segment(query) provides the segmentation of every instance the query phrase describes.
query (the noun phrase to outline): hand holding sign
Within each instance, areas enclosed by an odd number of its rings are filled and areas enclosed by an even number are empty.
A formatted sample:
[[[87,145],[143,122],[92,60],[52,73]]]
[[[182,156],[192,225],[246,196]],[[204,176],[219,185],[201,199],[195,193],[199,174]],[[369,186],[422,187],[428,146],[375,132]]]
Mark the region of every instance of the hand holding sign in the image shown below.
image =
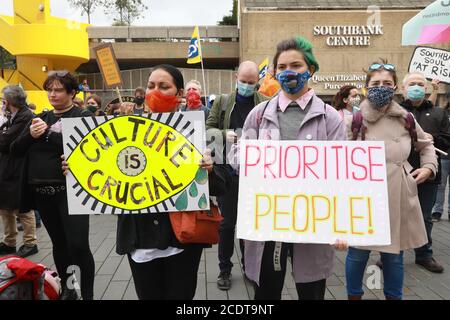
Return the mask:
[[[438,91],[440,82],[438,79],[433,79],[431,83],[433,91]]]
[[[341,240],[337,239],[334,245],[334,247],[336,250],[343,251],[348,249],[348,242],[344,240]]]
[[[237,143],[238,139],[238,137],[236,133],[232,130],[228,130],[226,133],[226,140],[231,143]]]
[[[209,173],[212,171],[213,167],[213,161],[211,157],[211,151],[210,149],[206,149],[203,157],[201,160],[201,162],[200,167],[206,169]]]

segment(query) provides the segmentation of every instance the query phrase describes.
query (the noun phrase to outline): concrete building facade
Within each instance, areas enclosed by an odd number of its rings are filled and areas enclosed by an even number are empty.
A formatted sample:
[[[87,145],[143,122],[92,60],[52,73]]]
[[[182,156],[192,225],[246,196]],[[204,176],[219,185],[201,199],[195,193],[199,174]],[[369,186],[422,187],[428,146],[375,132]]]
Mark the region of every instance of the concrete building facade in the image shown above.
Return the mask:
[[[259,62],[268,57],[272,60],[276,50],[276,46],[279,41],[299,35],[311,41],[321,70],[311,79],[312,86],[318,94],[329,100],[343,84],[353,84],[360,88],[364,85],[365,74],[363,70],[381,57],[396,65],[400,81],[407,72],[415,46],[401,46],[402,25],[433,1],[425,1],[382,0],[372,1],[358,0],[320,1],[301,0],[240,0],[240,60],[251,60]],[[449,88],[441,84],[441,100]],[[432,46],[436,48],[450,49],[450,44]]]

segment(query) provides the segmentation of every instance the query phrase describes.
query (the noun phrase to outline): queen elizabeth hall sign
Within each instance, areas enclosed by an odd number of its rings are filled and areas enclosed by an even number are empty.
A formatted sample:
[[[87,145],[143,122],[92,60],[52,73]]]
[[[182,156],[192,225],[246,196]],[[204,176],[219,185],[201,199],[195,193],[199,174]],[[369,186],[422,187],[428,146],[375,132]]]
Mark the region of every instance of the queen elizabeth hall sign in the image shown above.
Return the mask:
[[[69,209],[70,214],[90,214],[151,213],[200,210],[209,209],[209,196],[207,172],[199,166],[205,146],[205,130],[203,112],[174,113],[152,114],[147,117],[131,116],[62,119],[64,151],[71,173],[67,177],[67,185]]]
[[[259,241],[276,241],[296,243],[334,243],[336,239],[347,240],[350,245],[390,245],[390,228],[384,142],[371,141],[278,141],[242,140],[240,148],[240,184],[237,226],[237,238]]]

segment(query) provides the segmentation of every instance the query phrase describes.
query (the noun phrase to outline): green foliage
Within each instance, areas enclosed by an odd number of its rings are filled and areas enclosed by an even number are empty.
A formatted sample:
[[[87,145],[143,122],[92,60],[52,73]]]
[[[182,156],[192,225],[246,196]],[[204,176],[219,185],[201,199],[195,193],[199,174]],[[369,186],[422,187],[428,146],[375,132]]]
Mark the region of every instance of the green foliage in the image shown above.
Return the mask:
[[[238,2],[237,0],[233,0],[233,9],[230,11],[231,15],[225,16],[223,17],[221,21],[218,22],[219,27],[220,26],[233,25],[237,25],[238,17],[237,18],[238,6]]]
[[[102,5],[102,0],[69,0],[69,4],[73,7],[76,8],[81,9],[82,13],[86,13],[88,18],[88,23],[90,24],[91,23],[90,18],[91,15],[96,8],[97,7]]]
[[[15,69],[15,57],[8,52],[7,50],[0,46],[0,69]]]
[[[129,26],[136,20],[143,17],[143,12],[148,9],[143,0],[103,0],[103,5],[105,8],[105,12],[108,16],[112,17],[114,21],[113,26]]]

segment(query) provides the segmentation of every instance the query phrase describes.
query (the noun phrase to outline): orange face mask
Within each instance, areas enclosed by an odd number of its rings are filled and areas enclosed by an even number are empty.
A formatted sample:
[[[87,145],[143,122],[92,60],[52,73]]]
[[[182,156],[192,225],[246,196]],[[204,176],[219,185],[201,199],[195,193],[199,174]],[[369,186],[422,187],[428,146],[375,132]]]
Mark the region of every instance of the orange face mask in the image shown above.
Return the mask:
[[[154,113],[175,112],[178,104],[178,96],[172,96],[166,95],[162,93],[158,90],[155,90],[150,93],[146,94],[145,100],[151,111]]]

